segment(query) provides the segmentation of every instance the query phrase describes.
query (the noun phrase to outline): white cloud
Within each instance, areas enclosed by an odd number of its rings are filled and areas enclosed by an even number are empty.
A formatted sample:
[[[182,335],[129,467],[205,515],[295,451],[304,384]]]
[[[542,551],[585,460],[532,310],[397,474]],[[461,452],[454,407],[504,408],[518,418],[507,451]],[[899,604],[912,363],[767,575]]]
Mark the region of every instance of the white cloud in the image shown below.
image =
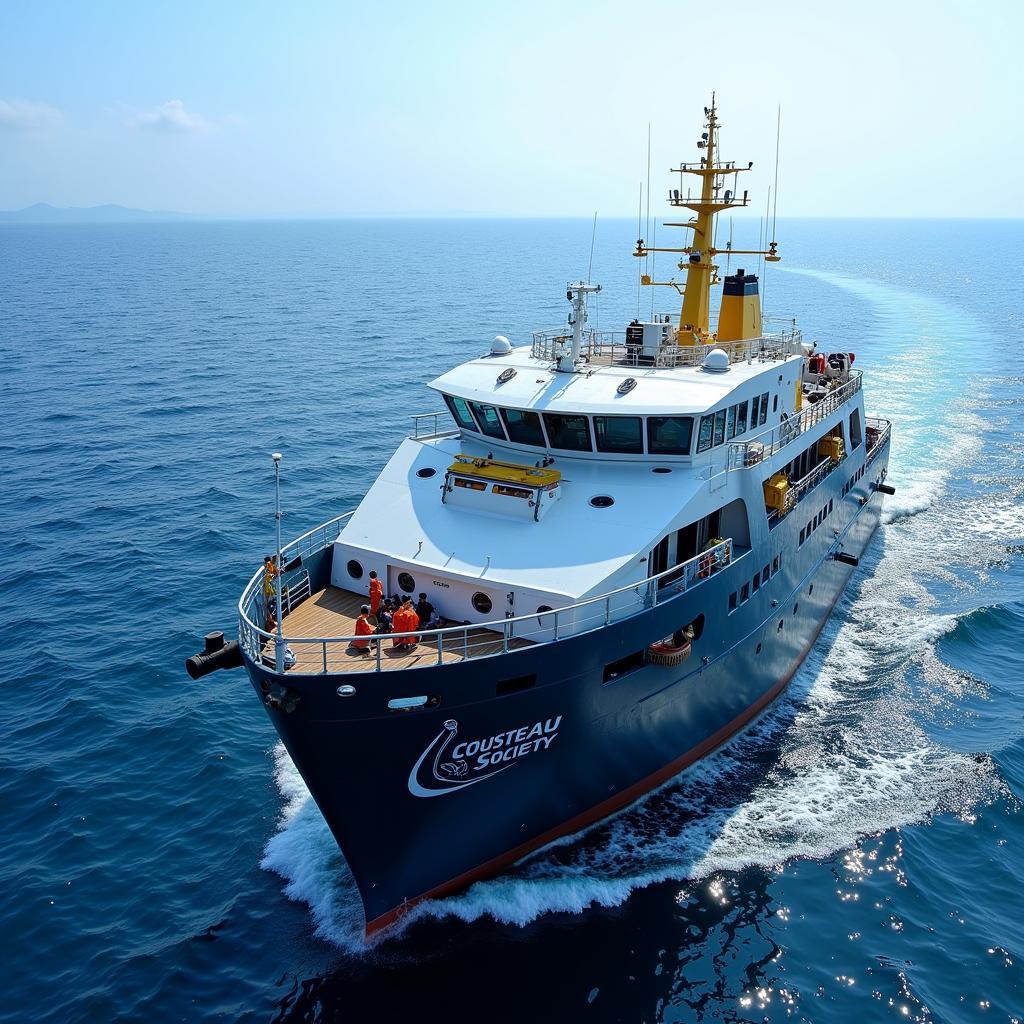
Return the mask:
[[[181,100],[176,99],[168,101],[154,110],[138,114],[130,119],[128,124],[132,127],[172,133],[184,133],[195,132],[208,126],[206,120],[200,116],[186,111]]]
[[[60,111],[46,103],[19,99],[4,100],[0,98],[0,130],[21,131],[30,131],[47,128],[58,123],[64,117]]]

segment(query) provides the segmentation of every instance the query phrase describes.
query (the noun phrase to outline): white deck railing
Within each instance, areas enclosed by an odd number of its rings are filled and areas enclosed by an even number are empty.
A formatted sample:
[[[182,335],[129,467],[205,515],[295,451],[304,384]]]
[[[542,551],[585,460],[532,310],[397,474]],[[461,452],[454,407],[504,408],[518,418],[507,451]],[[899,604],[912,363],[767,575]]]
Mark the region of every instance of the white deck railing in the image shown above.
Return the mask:
[[[794,328],[777,334],[765,334],[757,338],[731,342],[718,342],[702,345],[682,345],[674,340],[664,342],[654,355],[645,355],[641,346],[626,344],[626,331],[603,331],[588,329],[583,332],[580,355],[590,364],[669,368],[702,365],[707,355],[715,349],[725,350],[732,363],[754,360],[764,361],[782,359],[794,354],[801,354],[802,332]],[[553,361],[572,348],[572,334],[563,327],[533,333],[531,353],[534,358]]]
[[[852,370],[850,380],[831,391],[819,401],[813,404],[808,404],[798,416],[793,416],[743,442],[729,442],[728,468],[741,468],[756,465],[786,446],[823,420],[862,389],[862,372]]]
[[[601,628],[674,598],[705,581],[731,562],[733,547],[729,538],[699,555],[656,576],[571,605],[515,617],[430,630],[380,635],[365,658],[364,671],[379,671],[402,667],[389,665],[383,642],[416,635],[419,642],[415,667],[443,664],[447,653],[461,659],[492,656],[514,650],[519,640],[541,645]],[[273,662],[275,634],[260,628],[255,621],[262,603],[262,568],[256,571],[239,600],[239,641],[246,654],[255,661]],[[347,653],[353,641],[368,639],[354,635],[329,637],[292,636],[286,632],[283,641],[297,657],[297,672],[319,674],[329,673],[332,663]],[[351,511],[307,533],[283,549],[284,564],[303,550],[308,555],[333,542]],[[423,643],[436,643],[436,652],[423,648]],[[310,539],[320,539],[321,548],[311,548]]]

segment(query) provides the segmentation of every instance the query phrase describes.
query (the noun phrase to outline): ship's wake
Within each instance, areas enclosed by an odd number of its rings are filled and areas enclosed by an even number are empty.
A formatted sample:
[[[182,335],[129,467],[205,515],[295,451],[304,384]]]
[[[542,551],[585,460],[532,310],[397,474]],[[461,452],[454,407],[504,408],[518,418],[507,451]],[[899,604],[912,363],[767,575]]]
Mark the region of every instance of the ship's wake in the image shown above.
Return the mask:
[[[889,479],[897,488],[863,567],[785,695],[756,725],[711,757],[614,818],[535,854],[499,878],[476,884],[460,895],[419,906],[407,919],[453,916],[469,921],[485,916],[520,925],[547,913],[619,905],[637,888],[664,880],[690,881],[751,866],[775,867],[797,857],[824,858],[872,834],[950,812],[965,815],[1002,788],[990,760],[945,748],[929,736],[921,709],[951,703],[966,685],[979,687],[939,660],[935,643],[984,602],[983,576],[1005,553],[1001,540],[1020,531],[1020,512],[1009,495],[1005,507],[974,508],[949,485],[951,475],[977,458],[980,432],[961,380],[933,369],[965,340],[950,334],[951,323],[965,331],[963,314],[954,317],[939,303],[870,283],[817,275],[866,301],[877,321],[871,335],[868,404],[893,420],[894,437]],[[326,825],[280,744],[274,753],[283,806],[280,829],[268,843],[263,866],[286,878],[285,894],[310,905],[318,935],[354,951],[363,949],[361,904],[351,877]],[[935,579],[954,584],[961,600],[953,612],[939,609],[928,584]]]

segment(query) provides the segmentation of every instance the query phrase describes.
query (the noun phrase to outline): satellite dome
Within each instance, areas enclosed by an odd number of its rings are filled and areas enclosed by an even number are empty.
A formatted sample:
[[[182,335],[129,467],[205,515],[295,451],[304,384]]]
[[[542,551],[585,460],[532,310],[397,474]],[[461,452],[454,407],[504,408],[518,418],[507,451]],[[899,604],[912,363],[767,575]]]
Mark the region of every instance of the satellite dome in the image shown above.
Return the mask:
[[[730,362],[728,354],[722,348],[716,348],[707,353],[703,363],[703,370],[715,373],[722,373],[729,370]]]
[[[512,346],[508,338],[499,334],[493,341],[490,350],[491,354],[498,355],[506,354],[511,351]]]

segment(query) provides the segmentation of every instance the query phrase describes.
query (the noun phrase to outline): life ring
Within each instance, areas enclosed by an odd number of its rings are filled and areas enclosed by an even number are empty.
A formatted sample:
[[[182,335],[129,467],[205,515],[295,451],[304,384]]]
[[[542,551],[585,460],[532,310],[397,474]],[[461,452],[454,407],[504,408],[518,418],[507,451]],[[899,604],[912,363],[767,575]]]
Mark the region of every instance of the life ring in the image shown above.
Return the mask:
[[[671,666],[681,664],[691,655],[692,645],[690,639],[683,639],[681,643],[676,643],[679,633],[650,645],[648,649],[648,659],[652,664]]]

